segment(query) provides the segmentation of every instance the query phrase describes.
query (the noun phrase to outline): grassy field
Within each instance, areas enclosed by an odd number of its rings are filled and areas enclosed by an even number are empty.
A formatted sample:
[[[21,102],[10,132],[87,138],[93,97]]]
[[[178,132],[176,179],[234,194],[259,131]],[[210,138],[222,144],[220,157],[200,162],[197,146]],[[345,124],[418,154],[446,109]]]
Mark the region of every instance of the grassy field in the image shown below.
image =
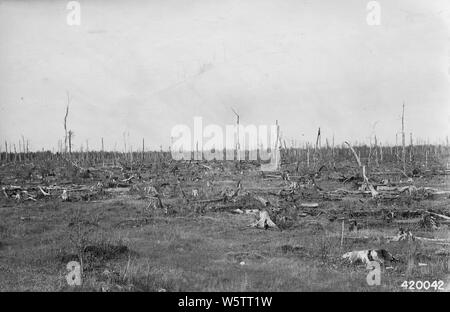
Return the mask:
[[[387,238],[396,234],[399,224],[385,220],[386,212],[394,211],[396,219],[408,219],[410,213],[430,209],[449,215],[449,198],[415,200],[401,199],[379,201],[366,196],[352,196],[334,200],[324,200],[323,195],[305,181],[297,180],[305,186],[290,196],[282,196],[273,190],[284,190],[291,182],[276,178],[263,177],[256,168],[217,168],[210,164],[211,170],[188,169],[192,172],[172,173],[169,167],[156,169],[159,173],[152,177],[154,171],[142,169],[134,182],[128,187],[105,187],[94,196],[80,197],[73,190],[68,201],[62,200],[60,194],[31,200],[19,200],[3,196],[0,203],[0,291],[297,291],[403,291],[401,284],[406,280],[448,281],[449,246],[415,240],[411,241],[390,242]],[[382,267],[380,286],[369,286],[365,278],[369,272],[364,265],[349,264],[341,258],[344,252],[353,250],[386,248],[400,261]],[[249,228],[257,215],[250,213],[235,213],[235,209],[263,209],[249,194],[264,194],[270,203],[269,211],[272,218],[282,230]],[[418,223],[407,224],[416,236],[444,239],[450,239],[448,225],[442,224],[435,230],[425,229]],[[67,263],[72,260],[81,261],[83,265],[83,284],[79,287],[67,286]],[[228,203],[207,201],[235,188],[237,181],[241,181],[242,190],[239,196]],[[314,179],[322,190],[332,190],[342,186],[352,190],[353,186],[334,181],[327,175]],[[444,189],[448,184],[448,176],[415,179],[415,184],[437,185]],[[97,174],[76,173],[77,182],[93,187],[101,180]],[[346,220],[344,241],[341,247],[341,217],[356,219],[361,229],[351,233]],[[145,195],[149,186],[156,186],[164,207],[155,206],[152,198]],[[313,201],[320,203],[318,208],[300,208],[299,203]],[[10,167],[3,166],[3,186],[11,175]],[[16,185],[26,183],[16,177],[14,181]],[[420,268],[417,263],[426,263]]]

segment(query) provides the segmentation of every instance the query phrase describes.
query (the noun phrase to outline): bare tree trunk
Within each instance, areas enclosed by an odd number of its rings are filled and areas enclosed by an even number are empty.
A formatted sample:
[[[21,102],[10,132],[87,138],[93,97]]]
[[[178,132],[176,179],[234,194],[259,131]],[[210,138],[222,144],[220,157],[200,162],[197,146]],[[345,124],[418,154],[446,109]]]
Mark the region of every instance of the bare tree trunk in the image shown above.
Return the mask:
[[[403,171],[406,172],[406,158],[405,141],[404,122],[404,107],[405,105],[403,103],[402,116],[402,155]]]
[[[64,153],[67,153],[68,134],[67,127],[67,119],[69,111],[69,107],[70,99],[68,91],[67,93],[67,102],[66,111],[64,119],[64,126],[65,134],[64,149]]]
[[[236,149],[236,157],[237,161],[239,161],[241,160],[240,155],[240,134],[239,129],[240,121],[240,117],[236,111],[232,108],[232,110],[236,116],[236,134],[237,138]]]
[[[72,146],[72,143],[73,131],[70,130],[68,133],[68,137],[69,153],[69,157],[71,158],[72,151],[71,153]]]
[[[18,146],[19,150],[18,157],[20,163],[22,160],[21,156],[22,150],[21,146],[21,142],[19,139],[19,143]]]
[[[25,146],[25,140],[23,134],[22,137],[22,149],[24,161],[27,157]]]
[[[357,154],[354,149],[349,142],[345,141],[345,144],[347,144],[354,156],[357,161],[359,167],[362,167],[361,161],[360,160],[360,156],[358,155]]]

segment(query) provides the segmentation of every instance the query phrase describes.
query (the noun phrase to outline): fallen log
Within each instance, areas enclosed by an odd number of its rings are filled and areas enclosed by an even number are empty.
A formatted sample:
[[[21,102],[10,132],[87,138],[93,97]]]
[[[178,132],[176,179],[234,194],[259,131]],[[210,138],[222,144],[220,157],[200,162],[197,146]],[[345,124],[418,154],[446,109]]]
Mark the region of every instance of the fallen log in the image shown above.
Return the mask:
[[[305,208],[315,208],[319,207],[319,204],[317,203],[302,203],[301,202],[300,207]]]
[[[425,242],[427,242],[441,244],[450,245],[450,240],[440,239],[436,239],[420,237],[415,236],[416,239]]]
[[[427,212],[430,213],[432,215],[439,217],[445,220],[450,221],[450,217],[440,214],[432,212]]]
[[[50,196],[50,193],[45,192],[42,188],[43,187],[38,186],[39,189],[41,193],[45,196]]]
[[[399,224],[409,224],[420,223],[422,220],[422,218],[414,218],[410,219],[406,219],[398,220],[394,220],[394,223]]]
[[[224,197],[221,197],[219,198],[208,199],[202,200],[193,201],[193,203],[208,203],[219,202],[224,201]]]

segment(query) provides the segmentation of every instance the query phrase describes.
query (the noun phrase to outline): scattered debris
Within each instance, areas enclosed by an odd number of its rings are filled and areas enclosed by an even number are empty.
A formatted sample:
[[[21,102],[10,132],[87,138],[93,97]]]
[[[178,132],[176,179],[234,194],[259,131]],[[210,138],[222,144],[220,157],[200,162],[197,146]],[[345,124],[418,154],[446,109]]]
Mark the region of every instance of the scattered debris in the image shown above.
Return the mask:
[[[423,228],[430,230],[437,230],[439,227],[439,223],[437,220],[437,218],[430,214],[424,214],[421,219],[420,222],[420,226]]]
[[[390,240],[396,242],[401,241],[414,241],[415,239],[415,237],[409,229],[405,230],[402,228],[400,228],[399,231],[395,237]]]

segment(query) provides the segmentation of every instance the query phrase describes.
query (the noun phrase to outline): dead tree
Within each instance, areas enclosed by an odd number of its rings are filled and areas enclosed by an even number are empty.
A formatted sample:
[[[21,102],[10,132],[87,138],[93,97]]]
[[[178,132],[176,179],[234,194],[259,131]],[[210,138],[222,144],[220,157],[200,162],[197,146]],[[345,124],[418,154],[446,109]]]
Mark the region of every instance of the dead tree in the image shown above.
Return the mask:
[[[316,161],[318,161],[321,157],[321,151],[320,153],[321,145],[321,133],[320,128],[319,126],[318,130],[315,147],[314,154],[314,169],[316,165]]]
[[[371,193],[372,197],[374,197],[374,198],[378,196],[378,193],[373,186],[369,181],[367,176],[366,173],[366,167],[362,165],[360,158],[356,153],[351,144],[346,141],[345,140],[345,144],[347,144],[354,156],[358,164],[359,168],[362,168],[362,173],[364,184],[363,184],[365,188],[367,188]]]
[[[406,158],[405,141],[404,122],[404,109],[405,105],[403,102],[402,115],[402,158],[403,170],[406,174]]]
[[[28,158],[28,156],[26,152],[25,145],[25,140],[23,135],[21,136],[22,138],[22,149],[24,156],[24,160]]]
[[[335,144],[335,137],[333,132],[332,143],[332,152],[333,164],[335,161],[334,159],[335,155],[335,150],[334,152]]]
[[[68,134],[67,127],[67,119],[69,111],[70,97],[68,91],[67,94],[67,103],[65,115],[64,120],[64,128],[65,134],[64,149],[64,153],[67,153]]]
[[[74,135],[74,132],[71,130],[69,130],[68,135],[68,140],[69,154],[71,158],[72,143],[72,139]]]

